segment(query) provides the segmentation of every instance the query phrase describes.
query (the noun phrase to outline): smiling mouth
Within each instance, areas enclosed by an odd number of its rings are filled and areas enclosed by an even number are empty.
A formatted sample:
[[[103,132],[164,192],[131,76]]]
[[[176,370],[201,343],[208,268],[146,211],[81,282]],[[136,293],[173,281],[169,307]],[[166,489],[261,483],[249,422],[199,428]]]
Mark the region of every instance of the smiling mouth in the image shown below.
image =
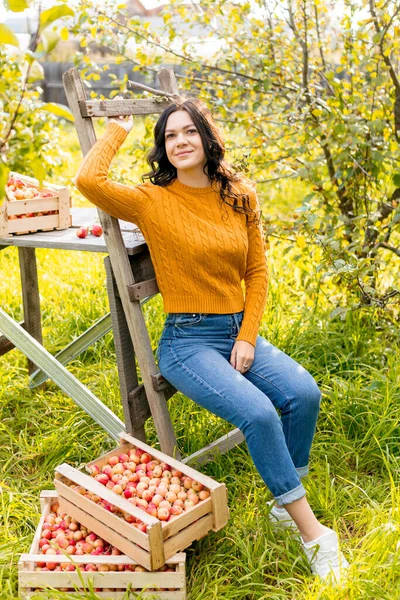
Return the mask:
[[[176,155],[177,156],[182,156],[192,153],[192,151],[186,151],[188,152],[183,152]]]

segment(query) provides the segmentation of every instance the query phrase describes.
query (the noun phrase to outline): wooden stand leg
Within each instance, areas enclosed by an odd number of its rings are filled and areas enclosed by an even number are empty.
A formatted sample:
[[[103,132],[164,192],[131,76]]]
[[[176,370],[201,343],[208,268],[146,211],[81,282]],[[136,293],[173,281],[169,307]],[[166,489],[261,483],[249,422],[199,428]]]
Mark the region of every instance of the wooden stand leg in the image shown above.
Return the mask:
[[[28,333],[42,345],[42,336],[41,319],[40,302],[38,282],[35,248],[25,247],[18,247],[21,280],[24,316],[24,327]],[[37,367],[28,358],[28,371],[30,375]]]
[[[112,272],[110,258],[106,257],[104,261],[107,279],[107,287],[116,354],[122,404],[124,413],[124,419],[127,432],[130,432],[136,438],[146,442],[144,423],[140,417],[142,412],[139,408],[135,406],[135,400],[130,397],[130,393],[138,387],[138,380],[136,368],[135,354],[121,301],[119,297],[115,279]]]

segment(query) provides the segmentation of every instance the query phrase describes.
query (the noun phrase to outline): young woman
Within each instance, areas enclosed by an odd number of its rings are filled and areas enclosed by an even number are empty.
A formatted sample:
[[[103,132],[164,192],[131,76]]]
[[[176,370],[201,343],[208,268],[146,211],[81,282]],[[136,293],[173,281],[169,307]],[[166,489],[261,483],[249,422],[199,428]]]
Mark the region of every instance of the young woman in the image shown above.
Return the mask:
[[[270,503],[269,517],[275,526],[287,527],[296,531],[314,573],[324,579],[332,576],[338,581],[348,564],[339,550],[337,534],[320,523],[309,506],[301,479],[308,473],[308,461],[320,404],[320,392],[314,380],[306,370],[259,335],[258,330],[265,306],[268,278],[263,231],[260,222],[259,205],[254,187],[251,183],[233,172],[224,160],[224,144],[209,111],[200,100],[189,98],[173,101],[158,119],[154,133],[154,146],[148,157],[152,170],[144,177],[148,181],[134,187],[121,185],[107,178],[111,161],[133,126],[133,117],[110,118],[104,137],[97,142],[83,161],[76,179],[76,185],[83,195],[111,216],[138,224],[148,245],[167,316],[157,351],[160,372],[172,385],[205,408],[240,428],[244,434],[255,466],[275,498]],[[245,285],[245,300],[242,289],[242,279]]]

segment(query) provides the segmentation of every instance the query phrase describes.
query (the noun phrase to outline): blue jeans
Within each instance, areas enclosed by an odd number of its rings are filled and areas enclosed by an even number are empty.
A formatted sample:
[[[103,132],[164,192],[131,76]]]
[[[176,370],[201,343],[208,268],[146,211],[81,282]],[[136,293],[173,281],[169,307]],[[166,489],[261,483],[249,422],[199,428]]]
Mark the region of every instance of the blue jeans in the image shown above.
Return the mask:
[[[243,312],[228,314],[168,313],[157,351],[159,369],[164,378],[185,395],[208,410],[233,424],[243,432],[251,455],[257,470],[279,504],[287,504],[303,497],[306,493],[300,479],[308,473],[308,461],[320,405],[321,394],[315,381],[305,369],[262,337],[257,337],[254,360],[250,369],[243,374],[233,368],[229,360],[243,317]]]

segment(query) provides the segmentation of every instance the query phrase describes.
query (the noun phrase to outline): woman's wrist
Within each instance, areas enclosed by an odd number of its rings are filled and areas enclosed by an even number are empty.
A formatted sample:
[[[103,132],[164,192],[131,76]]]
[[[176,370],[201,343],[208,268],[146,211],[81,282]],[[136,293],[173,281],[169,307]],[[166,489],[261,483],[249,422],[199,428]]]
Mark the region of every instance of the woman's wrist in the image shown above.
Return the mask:
[[[108,124],[106,125],[111,125],[109,124],[114,123],[116,124],[121,128],[125,130],[126,130],[122,122],[120,122],[115,118],[109,118],[108,120]]]

